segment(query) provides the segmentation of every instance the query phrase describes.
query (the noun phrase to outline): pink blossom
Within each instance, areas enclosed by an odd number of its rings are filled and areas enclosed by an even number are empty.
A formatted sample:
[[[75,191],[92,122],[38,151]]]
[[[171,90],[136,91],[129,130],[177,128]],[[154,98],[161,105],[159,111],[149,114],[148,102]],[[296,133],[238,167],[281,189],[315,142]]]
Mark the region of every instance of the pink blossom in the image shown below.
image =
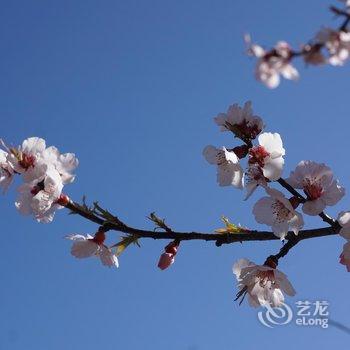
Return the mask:
[[[277,87],[279,85],[281,74],[285,79],[292,80],[296,80],[299,78],[299,74],[295,67],[291,63],[292,51],[288,43],[282,41],[278,42],[272,50],[266,51],[260,46],[256,44],[252,44],[249,36],[245,37],[248,47],[248,54],[252,55],[258,58],[255,75],[256,79],[264,83],[267,87],[272,89]]]
[[[304,190],[308,200],[303,205],[303,213],[310,215],[318,215],[328,206],[334,206],[345,194],[345,189],[338,184],[338,181],[333,178],[333,172],[328,166],[311,161],[301,161],[293,172],[292,171],[288,180],[289,184],[295,188]]]
[[[272,267],[264,265],[258,265],[246,259],[241,259],[233,265],[233,272],[236,276],[238,283],[239,293],[238,291],[237,298],[242,297],[242,301],[246,294],[247,295],[250,306],[254,307],[270,305],[272,307],[279,307],[284,301],[284,297],[283,292],[290,296],[294,296],[296,292],[285,274],[278,270]]]
[[[250,101],[249,101],[244,104],[243,108],[236,104],[231,105],[226,113],[219,113],[214,119],[217,125],[221,127],[221,131],[231,131],[241,138],[245,140],[252,140],[256,138],[259,133],[263,130],[264,126],[262,119],[258,116],[253,114],[252,105]]]

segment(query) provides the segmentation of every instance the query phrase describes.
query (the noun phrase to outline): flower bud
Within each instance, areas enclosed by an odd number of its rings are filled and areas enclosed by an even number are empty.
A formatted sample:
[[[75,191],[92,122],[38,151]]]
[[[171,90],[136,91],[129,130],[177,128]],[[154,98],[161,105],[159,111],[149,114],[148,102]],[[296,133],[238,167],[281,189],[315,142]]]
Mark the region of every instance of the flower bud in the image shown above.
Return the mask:
[[[58,200],[57,201],[58,204],[62,206],[65,206],[69,204],[70,200],[68,196],[64,194],[61,194]]]
[[[173,254],[167,253],[163,253],[160,257],[158,264],[158,267],[162,270],[166,269],[167,268],[171,265],[173,264],[175,259]]]
[[[165,252],[171,254],[175,256],[177,253],[178,247],[178,243],[174,243],[176,242],[174,241],[170,243],[165,247]]]
[[[102,245],[105,240],[105,232],[103,231],[98,231],[95,235],[93,239],[94,242],[99,245]]]

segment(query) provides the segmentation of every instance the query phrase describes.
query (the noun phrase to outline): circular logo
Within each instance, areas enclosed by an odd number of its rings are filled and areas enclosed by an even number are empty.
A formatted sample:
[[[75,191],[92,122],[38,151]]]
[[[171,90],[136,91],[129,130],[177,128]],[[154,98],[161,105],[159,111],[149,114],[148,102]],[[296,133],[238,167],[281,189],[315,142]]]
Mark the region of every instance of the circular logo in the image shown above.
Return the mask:
[[[292,310],[287,304],[283,303],[282,302],[281,306],[273,308],[269,305],[264,305],[264,310],[258,312],[258,318],[261,323],[265,326],[271,328],[272,328],[277,325],[278,326],[287,324],[292,320],[293,314]]]

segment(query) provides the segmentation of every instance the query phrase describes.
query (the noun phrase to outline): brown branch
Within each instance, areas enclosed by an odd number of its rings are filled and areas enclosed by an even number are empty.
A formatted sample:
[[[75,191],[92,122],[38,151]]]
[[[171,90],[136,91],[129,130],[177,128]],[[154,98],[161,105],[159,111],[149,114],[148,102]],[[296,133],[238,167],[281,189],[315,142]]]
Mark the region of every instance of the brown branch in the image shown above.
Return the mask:
[[[290,61],[291,60],[296,57],[304,56],[311,52],[317,52],[324,48],[325,44],[320,42],[312,42],[312,39],[308,44],[303,46],[301,50],[297,51],[298,50],[291,50],[289,57]],[[348,31],[348,27],[350,23],[350,13],[345,10],[339,9],[334,6],[330,6],[329,8],[331,12],[333,12],[337,16],[345,17],[342,23],[337,29],[338,32],[343,31]],[[279,53],[273,48],[265,54],[265,58],[274,57],[280,57]]]
[[[285,243],[278,253],[274,255],[270,255],[266,260],[264,264],[270,266],[272,265],[270,264],[277,266],[278,264],[279,259],[287,255],[292,248],[297,244],[298,244],[300,240],[301,240],[299,236],[295,236],[293,237]]]
[[[253,230],[240,233],[226,234],[191,232],[180,232],[172,231],[158,232],[134,228],[125,224],[118,219],[115,221],[106,220],[100,217],[89,209],[73,201],[70,201],[64,206],[73,213],[78,215],[101,226],[104,231],[108,231],[111,230],[126,233],[131,235],[135,235],[141,238],[164,239],[183,241],[193,240],[214,241],[217,246],[238,242],[251,241],[264,241],[277,240],[280,239],[271,232],[267,231],[259,231]],[[305,230],[300,231],[297,237],[297,241],[313,238],[334,235],[338,234],[339,229],[332,227],[326,227],[322,228]],[[294,241],[296,237],[293,232],[289,232],[286,237],[287,242]]]
[[[339,27],[339,30],[342,31],[346,31],[348,24],[349,26],[350,20],[350,13],[344,10],[338,8],[334,6],[330,6],[330,10],[336,15],[345,17],[343,24]]]

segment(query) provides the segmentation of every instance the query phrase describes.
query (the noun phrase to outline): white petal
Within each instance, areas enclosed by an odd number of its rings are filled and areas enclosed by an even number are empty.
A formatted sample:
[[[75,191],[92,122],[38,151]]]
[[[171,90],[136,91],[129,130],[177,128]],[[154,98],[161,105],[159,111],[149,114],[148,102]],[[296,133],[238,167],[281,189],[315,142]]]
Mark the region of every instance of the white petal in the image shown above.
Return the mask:
[[[268,187],[265,187],[266,193],[283,204],[288,210],[294,213],[294,211],[293,207],[290,202],[285,196],[282,192],[276,189]]]
[[[251,182],[245,185],[246,191],[246,195],[244,199],[245,200],[249,199],[250,197],[254,192],[257,188],[258,187],[258,183],[256,182]]]
[[[267,224],[265,225],[272,226],[274,223],[274,218],[272,210],[272,205],[276,201],[270,197],[264,197],[259,200],[256,203],[253,208],[253,213],[257,222],[263,224]]]
[[[247,259],[243,258],[234,263],[234,264],[232,269],[234,274],[236,275],[237,279],[240,277],[241,271],[242,269],[247,267],[248,266],[252,266],[256,265]]]
[[[225,125],[227,120],[227,116],[226,113],[219,113],[214,119],[215,123],[219,126],[221,131],[228,131],[227,127]]]
[[[272,181],[278,180],[281,176],[283,169],[284,161],[285,160],[281,157],[273,159],[268,159],[265,163],[264,167],[262,168],[263,174],[265,177]]]
[[[86,240],[82,241],[79,240],[75,241],[74,242],[71,249],[71,254],[77,258],[85,258],[96,255],[100,248],[98,244],[97,244],[91,240]]]
[[[205,147],[202,153],[206,160],[211,164],[217,164],[217,155],[219,151],[215,146],[209,145]]]
[[[345,195],[345,189],[338,184],[338,181],[334,180],[330,186],[324,193],[322,196],[322,198],[326,204],[327,205],[332,206],[339,202],[341,198]]]
[[[319,214],[325,209],[326,205],[322,200],[323,199],[319,199],[310,201],[308,201],[304,203],[302,209],[304,213],[311,216],[315,216]]]
[[[299,231],[301,230],[304,225],[304,221],[302,216],[300,213],[296,212],[294,213],[296,214],[290,221],[289,219],[289,223],[290,229],[295,233],[293,234],[298,235]]]
[[[282,70],[281,71],[282,76],[286,79],[292,80],[296,80],[299,78],[299,74],[296,68],[294,67],[290,64],[285,64],[287,65],[284,65]]]
[[[40,154],[45,150],[46,146],[45,140],[41,138],[36,137],[32,137],[23,141],[21,150],[22,150],[23,153],[35,155],[36,154]]]
[[[265,54],[265,50],[260,46],[256,44],[252,44],[250,48],[252,53],[255,54],[253,55],[259,58],[264,56]]]
[[[22,215],[29,215],[33,213],[33,212],[31,204],[33,196],[30,191],[32,187],[27,184],[23,184],[25,185],[20,186],[19,191],[21,191],[21,193],[17,199],[15,203],[16,208],[17,208]]]
[[[24,182],[32,182],[34,181],[39,182],[43,180],[45,176],[48,166],[47,164],[39,159],[36,162],[34,167],[30,167],[26,170],[24,172],[22,168],[21,172],[23,177]]]
[[[87,237],[83,235],[79,234],[69,234],[71,235],[66,235],[65,238],[70,240],[77,241],[83,241],[87,239]]]
[[[285,155],[285,150],[283,147],[283,145],[281,137],[278,133],[274,133],[266,132],[261,134],[258,138],[259,144],[265,148],[267,152],[271,153],[269,154],[274,154],[273,158]]]
[[[337,219],[339,223],[342,227],[350,227],[350,211],[343,211],[340,213],[339,214]]]
[[[275,272],[275,276],[278,283],[281,288],[286,294],[290,296],[294,296],[296,293],[296,292],[292,285],[289,281],[286,275],[280,271],[276,269]]]
[[[240,166],[239,164],[234,164],[231,163],[219,166],[218,167],[217,180],[220,186],[229,186],[231,185],[237,188],[243,188],[243,170]]]
[[[350,240],[350,227],[343,227],[345,228],[341,228],[339,234],[344,238],[348,240]]]
[[[282,240],[284,240],[288,232],[289,228],[288,222],[287,221],[283,221],[283,222],[274,223],[272,226],[272,228],[274,235],[278,237]]]
[[[100,259],[103,265],[110,267],[115,266],[115,267],[119,267],[119,264],[117,256],[115,256],[111,250],[104,246],[101,246],[101,249],[99,253]]]
[[[74,181],[75,175],[71,173],[76,169],[79,164],[79,162],[74,153],[67,153],[59,156],[58,162],[57,165],[57,169],[58,171],[61,175],[63,183],[66,184],[70,183]]]

